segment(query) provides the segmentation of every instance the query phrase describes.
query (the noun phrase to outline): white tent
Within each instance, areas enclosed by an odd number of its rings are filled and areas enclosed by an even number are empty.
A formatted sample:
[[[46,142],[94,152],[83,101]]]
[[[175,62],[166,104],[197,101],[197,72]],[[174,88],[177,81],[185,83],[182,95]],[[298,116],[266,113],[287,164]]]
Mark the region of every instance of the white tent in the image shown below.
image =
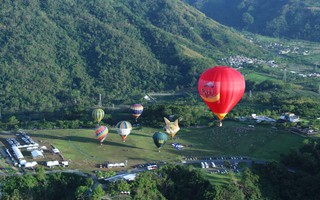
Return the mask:
[[[130,174],[123,176],[124,179],[128,181],[132,181],[135,180],[136,176],[136,173],[132,174]]]
[[[125,167],[125,164],[123,163],[114,163],[112,164],[107,164],[107,168],[120,167]]]
[[[19,164],[22,165],[24,165],[28,162],[25,160],[20,160]]]
[[[15,155],[17,158],[18,159],[20,159],[24,158],[24,157],[19,149],[20,148],[15,147],[17,146],[12,146],[12,150],[14,151]]]
[[[57,161],[48,161],[47,164],[47,166],[51,168],[55,166],[59,166],[59,162]]]
[[[33,161],[34,162],[26,162],[25,165],[26,168],[31,168],[37,165],[37,162]]]
[[[44,157],[42,153],[43,152],[41,152],[38,150],[34,150],[31,152],[32,156],[33,159],[38,158],[43,158]]]
[[[45,146],[41,146],[40,149],[45,150],[47,150],[47,147]]]
[[[68,161],[62,161],[61,163],[64,167],[67,166],[68,166]]]
[[[27,151],[32,151],[36,149],[38,149],[38,147],[37,147],[31,146],[33,147],[27,147]]]

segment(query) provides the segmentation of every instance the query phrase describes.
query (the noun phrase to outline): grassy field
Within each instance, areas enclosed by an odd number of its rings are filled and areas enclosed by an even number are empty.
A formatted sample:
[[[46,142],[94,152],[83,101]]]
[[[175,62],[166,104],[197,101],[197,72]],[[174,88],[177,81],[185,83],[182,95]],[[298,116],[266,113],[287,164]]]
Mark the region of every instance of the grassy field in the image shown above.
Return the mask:
[[[213,173],[215,174],[205,173],[205,176],[207,180],[209,180],[212,184],[217,185],[225,185],[231,182],[231,181],[236,182],[240,180],[240,177],[233,174],[234,175],[226,174],[221,174]]]
[[[168,140],[166,145],[159,152],[153,143],[152,136],[155,131],[163,131],[160,129],[156,129],[144,127],[140,128],[135,127],[125,142],[122,142],[120,137],[113,128],[110,129],[107,138],[101,146],[94,136],[94,130],[87,129],[73,130],[42,130],[28,131],[28,134],[42,145],[50,146],[51,143],[60,150],[65,158],[71,161],[70,167],[80,169],[94,169],[98,164],[108,162],[125,162],[127,159],[129,167],[137,164],[164,161],[168,162],[175,161],[184,156],[194,156],[239,155],[268,160],[278,160],[281,154],[287,153],[292,149],[300,147],[305,138],[279,130],[271,129],[270,126],[258,126],[249,129],[247,125],[233,122],[224,122],[223,127],[203,128],[182,128],[178,133],[175,140]],[[170,145],[174,142],[178,142],[186,146],[183,150],[176,150]]]
[[[276,82],[280,80],[278,79],[277,79],[267,74],[263,74],[255,72],[250,72],[252,73],[248,73],[245,77],[246,80],[250,80],[254,81],[258,83],[260,83],[266,80],[271,80]]]

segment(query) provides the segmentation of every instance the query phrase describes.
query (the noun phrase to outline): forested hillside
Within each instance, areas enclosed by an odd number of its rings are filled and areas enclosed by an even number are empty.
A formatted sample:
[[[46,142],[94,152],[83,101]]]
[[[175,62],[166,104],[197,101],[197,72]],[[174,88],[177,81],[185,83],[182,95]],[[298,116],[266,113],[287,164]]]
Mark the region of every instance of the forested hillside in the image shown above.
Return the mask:
[[[121,1],[99,0],[95,1],[77,0],[58,0],[52,1],[46,0],[12,1],[6,0],[1,2],[0,15],[0,81],[1,87],[0,104],[2,113],[18,111],[53,111],[70,106],[93,106],[97,104],[97,95],[101,93],[105,104],[118,100],[126,100],[135,95],[141,95],[145,92],[167,90],[175,90],[196,85],[198,77],[203,70],[218,62],[221,57],[238,54],[242,54],[250,56],[259,56],[263,55],[262,51],[251,44],[235,32],[217,23],[190,6],[180,1],[163,0],[145,1],[131,0]]]
[[[270,36],[291,38],[315,41],[320,41],[320,5],[319,1],[311,0],[267,0],[269,1],[261,0],[230,0],[226,1],[220,0],[209,0],[205,1],[199,0],[184,0],[194,6],[206,14],[206,15],[222,24],[236,28]]]

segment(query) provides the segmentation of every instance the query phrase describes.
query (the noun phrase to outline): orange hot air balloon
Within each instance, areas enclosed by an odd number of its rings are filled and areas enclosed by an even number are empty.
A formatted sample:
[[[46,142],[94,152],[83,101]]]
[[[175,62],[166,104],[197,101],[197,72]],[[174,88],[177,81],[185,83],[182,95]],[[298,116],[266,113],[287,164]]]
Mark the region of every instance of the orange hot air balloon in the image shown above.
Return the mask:
[[[226,66],[217,66],[212,68],[207,69],[200,77],[198,83],[198,91],[201,97],[213,113],[221,120],[225,117],[228,113],[241,99],[244,93],[245,89],[245,81],[241,73],[234,69]]]

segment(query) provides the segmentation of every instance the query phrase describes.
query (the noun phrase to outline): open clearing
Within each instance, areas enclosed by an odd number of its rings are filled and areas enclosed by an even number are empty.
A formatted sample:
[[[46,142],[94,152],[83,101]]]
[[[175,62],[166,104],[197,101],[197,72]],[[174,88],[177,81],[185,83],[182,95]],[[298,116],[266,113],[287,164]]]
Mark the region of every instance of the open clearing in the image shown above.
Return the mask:
[[[255,128],[250,128],[245,124],[226,121],[222,127],[202,128],[181,128],[174,140],[169,139],[160,153],[153,143],[152,136],[154,132],[163,130],[154,128],[140,127],[134,127],[126,142],[122,142],[120,137],[114,128],[109,129],[109,133],[102,146],[95,137],[93,129],[79,129],[39,130],[27,131],[27,134],[41,145],[51,146],[51,144],[58,148],[66,159],[70,161],[70,168],[88,170],[92,170],[96,169],[98,164],[109,162],[124,162],[127,160],[130,167],[138,164],[162,161],[171,162],[175,161],[185,156],[192,156],[196,157],[207,156],[227,155],[238,156],[249,156],[253,158],[268,160],[279,160],[281,154],[286,154],[292,149],[299,148],[303,143],[304,138],[300,136],[294,135],[286,131],[273,129],[269,126],[255,126]],[[177,150],[172,147],[172,142],[176,142],[184,145],[183,150]]]

